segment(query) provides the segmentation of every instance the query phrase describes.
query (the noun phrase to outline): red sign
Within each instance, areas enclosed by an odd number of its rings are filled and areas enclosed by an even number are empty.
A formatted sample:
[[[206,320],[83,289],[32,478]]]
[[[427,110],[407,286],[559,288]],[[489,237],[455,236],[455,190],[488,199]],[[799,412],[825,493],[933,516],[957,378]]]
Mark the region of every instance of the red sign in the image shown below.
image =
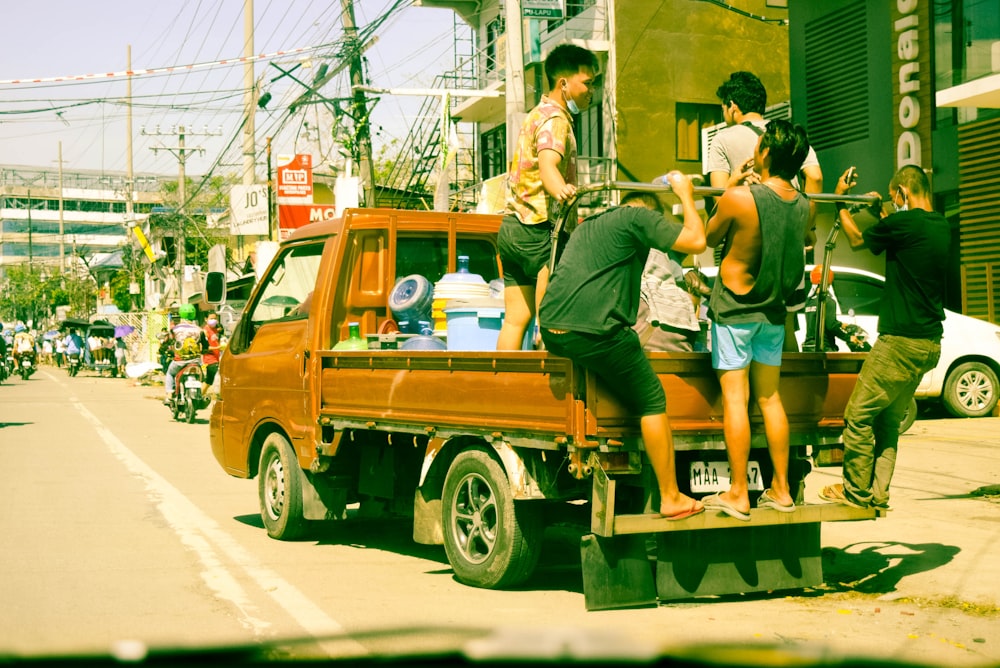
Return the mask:
[[[293,230],[310,223],[333,219],[336,215],[336,208],[332,205],[285,204],[278,204],[278,217],[279,235],[281,240],[285,239]]]
[[[280,199],[284,197],[299,198],[313,198],[312,156],[308,154],[297,154],[284,164],[279,164],[277,168],[277,195]]]

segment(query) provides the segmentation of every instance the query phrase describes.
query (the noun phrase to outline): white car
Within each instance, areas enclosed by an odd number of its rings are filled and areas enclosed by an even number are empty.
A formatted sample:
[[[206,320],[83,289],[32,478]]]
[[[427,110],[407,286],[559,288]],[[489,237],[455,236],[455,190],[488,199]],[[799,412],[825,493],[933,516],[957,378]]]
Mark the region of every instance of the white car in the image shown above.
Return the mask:
[[[915,393],[917,400],[940,399],[951,414],[957,417],[978,417],[991,415],[996,407],[1000,390],[1000,326],[951,311],[946,309],[940,361],[937,366],[925,375]],[[833,266],[834,279],[833,290],[838,306],[838,318],[843,322],[857,325],[867,332],[869,342],[874,343],[878,333],[878,312],[883,296],[885,279],[880,275],[856,268]],[[800,312],[797,336],[800,348],[805,337],[805,314]],[[714,280],[717,268],[700,268],[710,280]],[[812,265],[807,265],[806,270],[807,284]],[[842,350],[846,350],[842,342],[838,342]]]

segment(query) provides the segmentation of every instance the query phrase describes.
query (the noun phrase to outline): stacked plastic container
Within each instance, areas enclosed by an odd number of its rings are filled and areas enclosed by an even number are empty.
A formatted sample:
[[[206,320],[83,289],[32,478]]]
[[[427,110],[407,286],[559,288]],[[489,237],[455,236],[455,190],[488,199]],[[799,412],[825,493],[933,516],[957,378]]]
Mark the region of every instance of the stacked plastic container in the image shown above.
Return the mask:
[[[468,257],[461,255],[458,259],[458,272],[444,276],[435,286],[435,324],[439,322],[436,311],[440,311],[444,316],[447,335],[447,349],[466,351],[495,351],[504,316],[504,303],[502,298],[493,297],[490,286],[480,275],[468,271]]]

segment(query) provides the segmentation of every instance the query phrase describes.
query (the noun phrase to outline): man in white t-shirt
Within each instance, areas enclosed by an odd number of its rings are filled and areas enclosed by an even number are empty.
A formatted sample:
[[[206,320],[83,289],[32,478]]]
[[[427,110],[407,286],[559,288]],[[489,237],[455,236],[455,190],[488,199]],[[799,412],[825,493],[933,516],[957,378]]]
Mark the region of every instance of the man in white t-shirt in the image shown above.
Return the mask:
[[[709,150],[707,167],[712,187],[723,188],[759,182],[759,176],[753,172],[753,156],[755,147],[767,124],[763,116],[767,100],[766,89],[756,75],[746,71],[732,72],[728,80],[720,85],[716,92],[722,104],[724,119],[727,125],[714,136]],[[815,152],[811,145],[799,172],[804,176],[803,183],[796,179],[791,180],[791,185],[807,193],[822,193],[823,175]],[[796,351],[797,347],[795,335],[795,314],[803,308],[807,293],[804,275],[797,296],[788,303],[789,318],[786,324],[785,350]],[[806,248],[807,258],[815,244],[814,220],[815,216],[815,203],[810,200],[810,231]]]

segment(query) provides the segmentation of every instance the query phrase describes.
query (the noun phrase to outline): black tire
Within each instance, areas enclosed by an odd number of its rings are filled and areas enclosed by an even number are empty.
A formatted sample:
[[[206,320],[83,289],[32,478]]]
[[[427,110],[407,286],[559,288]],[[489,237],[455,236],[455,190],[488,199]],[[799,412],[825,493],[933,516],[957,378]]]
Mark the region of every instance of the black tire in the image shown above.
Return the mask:
[[[900,434],[904,433],[912,426],[916,419],[918,414],[918,406],[915,398],[911,398],[908,408],[901,421],[899,429]]]
[[[504,469],[484,450],[469,450],[459,454],[451,464],[445,480],[442,498],[445,550],[456,577],[462,583],[477,587],[495,589],[513,586],[526,580],[534,571],[540,554],[543,523],[542,506],[530,501],[515,502]]]
[[[303,515],[301,471],[289,441],[282,434],[270,433],[263,443],[259,466],[258,487],[261,517],[269,536],[281,540],[291,540],[301,537],[305,532],[308,524]]]
[[[30,376],[30,370],[26,367],[22,367],[21,372],[21,376],[23,381],[27,381]]]
[[[946,380],[942,399],[947,411],[956,417],[981,417],[990,415],[997,404],[1000,387],[996,373],[987,364],[979,362],[966,362],[954,368],[949,374]]]
[[[185,419],[188,424],[193,424],[195,419],[196,413],[196,408],[194,400],[192,397],[188,396],[185,400]]]

